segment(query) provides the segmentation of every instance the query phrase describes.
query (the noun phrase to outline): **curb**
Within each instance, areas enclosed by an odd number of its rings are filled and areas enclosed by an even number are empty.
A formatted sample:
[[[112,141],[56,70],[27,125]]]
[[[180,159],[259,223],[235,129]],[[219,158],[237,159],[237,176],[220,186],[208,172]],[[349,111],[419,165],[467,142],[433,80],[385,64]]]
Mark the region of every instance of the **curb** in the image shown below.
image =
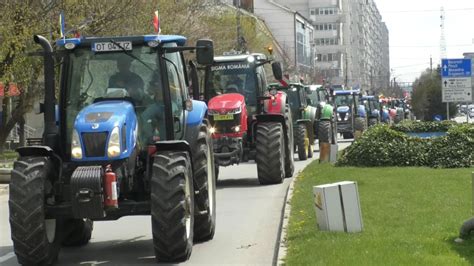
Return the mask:
[[[0,184],[9,184],[10,182],[10,178],[11,170],[13,169],[7,168],[0,168]]]
[[[293,177],[289,186],[285,199],[285,205],[284,203],[282,222],[280,230],[280,234],[277,245],[277,252],[276,265],[285,265],[285,260],[287,253],[287,241],[286,243],[288,226],[291,210],[291,206],[290,202],[292,197],[296,180],[302,170]]]

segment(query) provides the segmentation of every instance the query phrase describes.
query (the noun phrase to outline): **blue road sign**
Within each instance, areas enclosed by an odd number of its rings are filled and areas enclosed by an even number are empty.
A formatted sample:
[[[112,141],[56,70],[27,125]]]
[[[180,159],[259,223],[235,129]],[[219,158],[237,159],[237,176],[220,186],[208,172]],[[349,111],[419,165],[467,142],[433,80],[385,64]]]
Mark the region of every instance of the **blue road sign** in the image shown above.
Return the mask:
[[[471,59],[442,59],[442,77],[471,77],[472,72],[471,71]]]

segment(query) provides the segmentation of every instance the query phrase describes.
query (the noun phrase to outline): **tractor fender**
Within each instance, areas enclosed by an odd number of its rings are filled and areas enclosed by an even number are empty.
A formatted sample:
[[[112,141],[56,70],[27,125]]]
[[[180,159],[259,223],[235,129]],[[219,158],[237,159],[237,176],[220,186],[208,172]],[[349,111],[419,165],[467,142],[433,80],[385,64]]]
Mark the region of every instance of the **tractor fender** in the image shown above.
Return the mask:
[[[333,116],[333,107],[331,105],[327,104],[325,104],[322,108],[321,113],[320,120],[331,120]]]
[[[25,147],[20,147],[16,149],[16,151],[21,157],[30,156],[50,156],[55,153],[54,152],[49,146],[23,146]]]
[[[184,140],[173,140],[171,141],[159,141],[155,143],[154,144],[159,151],[183,151],[188,152],[191,156],[191,148],[188,142]]]
[[[266,113],[273,114],[284,114],[285,112],[285,107],[287,100],[287,94],[281,91],[278,91],[276,95],[272,96],[271,97],[270,95],[271,99],[265,100],[264,103],[264,109]]]
[[[366,117],[366,110],[364,105],[359,105],[357,111],[359,117]]]
[[[196,126],[201,124],[204,119],[205,115],[207,111],[207,107],[206,103],[202,101],[192,100],[192,107],[193,105],[192,111],[188,111],[187,115],[186,124],[186,125],[191,127]]]
[[[373,110],[371,113],[371,117],[375,118],[379,118],[380,115],[380,111],[378,110]]]
[[[314,121],[316,116],[316,108],[311,106],[308,106],[304,109],[303,114],[303,119],[308,119],[306,120]]]

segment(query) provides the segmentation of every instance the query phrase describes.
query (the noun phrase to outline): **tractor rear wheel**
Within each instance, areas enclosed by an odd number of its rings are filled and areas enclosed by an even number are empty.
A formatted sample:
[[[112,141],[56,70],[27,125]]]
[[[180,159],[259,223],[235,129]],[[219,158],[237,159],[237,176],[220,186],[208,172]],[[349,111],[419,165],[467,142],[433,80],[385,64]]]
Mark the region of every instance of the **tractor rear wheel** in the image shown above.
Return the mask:
[[[293,130],[291,113],[290,110],[289,112],[290,108],[287,104],[285,114],[285,121],[287,133],[287,136],[284,137],[289,141],[286,142],[285,149],[285,177],[292,177],[294,173],[294,148],[293,150],[294,144],[294,134]]]
[[[285,159],[285,152],[283,131],[282,124],[277,122],[266,122],[257,124],[256,147],[256,159],[259,184],[274,184],[281,183],[285,176],[285,171],[284,167]]]
[[[195,204],[194,237],[194,241],[206,241],[213,238],[215,231],[215,223],[216,219],[215,210],[216,206],[215,195],[216,188],[215,169],[213,154],[212,142],[206,125],[202,125],[198,134],[194,152],[193,153],[193,169],[195,193],[194,200]]]
[[[362,117],[356,117],[355,120],[354,127],[355,131],[359,131],[363,132],[367,129],[367,125],[366,120]]]
[[[319,143],[331,143],[332,139],[332,135],[331,122],[327,120],[323,120],[319,122]]]
[[[48,179],[54,175],[54,167],[53,163],[49,157],[32,157],[23,157],[15,162],[11,175],[9,199],[10,223],[14,251],[20,264],[25,265],[32,265],[51,264],[56,261],[63,238],[63,224],[61,219],[46,219],[45,205],[48,198],[52,196],[52,184]]]
[[[307,129],[305,125],[303,124],[298,124],[297,128],[296,137],[296,142],[299,160],[306,160],[308,157],[308,151],[309,141]]]
[[[153,156],[153,161],[151,181],[151,214],[153,241],[155,254],[157,262],[181,262],[187,260],[191,254],[193,242],[194,210],[194,194],[192,172],[189,156],[186,152],[170,151],[159,151]]]
[[[375,118],[370,118],[368,124],[369,122],[369,127],[373,126],[377,124],[378,124],[378,120]]]
[[[72,219],[67,221],[64,228],[69,229],[70,233],[65,238],[62,243],[63,246],[82,246],[87,244],[90,240],[92,235],[93,225],[93,221],[89,219]]]

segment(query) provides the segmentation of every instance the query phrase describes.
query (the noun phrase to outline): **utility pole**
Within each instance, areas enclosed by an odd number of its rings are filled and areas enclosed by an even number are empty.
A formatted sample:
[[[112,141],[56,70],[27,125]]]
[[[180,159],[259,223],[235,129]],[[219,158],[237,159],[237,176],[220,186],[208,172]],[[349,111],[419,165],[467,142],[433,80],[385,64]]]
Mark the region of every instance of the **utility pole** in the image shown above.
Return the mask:
[[[241,17],[240,6],[241,8],[241,0],[235,0],[236,5],[236,17],[237,31],[236,50],[238,51],[242,51],[243,53],[244,45],[244,39],[242,34]]]
[[[432,55],[430,55],[430,74],[432,74],[433,68]]]

